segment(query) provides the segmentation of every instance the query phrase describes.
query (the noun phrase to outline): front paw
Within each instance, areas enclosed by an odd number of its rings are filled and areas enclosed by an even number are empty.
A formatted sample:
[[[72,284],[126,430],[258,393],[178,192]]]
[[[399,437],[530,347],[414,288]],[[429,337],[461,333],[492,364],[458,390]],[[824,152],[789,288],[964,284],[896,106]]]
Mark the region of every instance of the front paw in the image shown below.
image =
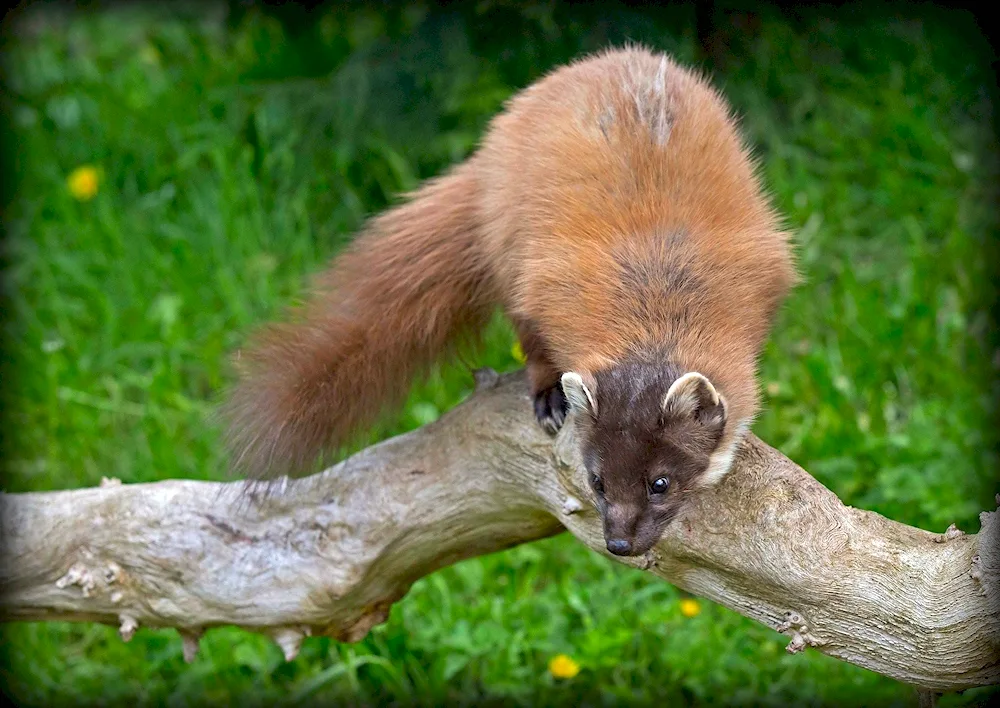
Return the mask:
[[[564,424],[568,409],[568,404],[560,383],[557,383],[534,394],[534,409],[536,418],[543,429],[551,435],[555,435]]]

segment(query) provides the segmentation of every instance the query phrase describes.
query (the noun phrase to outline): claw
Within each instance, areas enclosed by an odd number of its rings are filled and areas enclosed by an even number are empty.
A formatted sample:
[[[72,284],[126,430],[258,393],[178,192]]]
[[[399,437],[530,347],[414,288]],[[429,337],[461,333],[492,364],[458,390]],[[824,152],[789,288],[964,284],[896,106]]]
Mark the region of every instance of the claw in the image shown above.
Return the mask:
[[[534,409],[536,418],[543,429],[551,435],[555,435],[561,428],[565,421],[568,408],[567,402],[560,384],[556,384],[536,393],[534,399]]]

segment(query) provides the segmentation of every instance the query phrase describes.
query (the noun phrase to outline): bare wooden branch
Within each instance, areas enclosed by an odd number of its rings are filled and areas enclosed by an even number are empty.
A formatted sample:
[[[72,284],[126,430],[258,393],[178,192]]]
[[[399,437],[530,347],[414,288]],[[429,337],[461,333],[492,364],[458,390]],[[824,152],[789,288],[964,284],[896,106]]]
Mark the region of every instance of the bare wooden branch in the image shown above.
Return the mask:
[[[310,633],[356,642],[382,620],[415,580],[453,562],[568,530],[593,549],[606,554],[600,526],[578,457],[571,424],[552,442],[533,422],[522,376],[479,377],[481,390],[439,421],[367,449],[322,474],[294,482],[248,506],[242,485],[177,480],[57,492],[2,495],[1,616],[4,620],[72,620],[114,623],[127,641],[139,626],[179,628],[186,658],[193,659],[201,632],[213,626],[236,625],[271,635],[290,659]],[[751,436],[723,484],[701,494],[646,557],[626,561],[787,634],[791,653],[808,647],[932,691],[956,690],[1000,682],[1000,533],[996,512],[982,513],[979,534],[930,533],[846,506],[811,476],[773,449]]]

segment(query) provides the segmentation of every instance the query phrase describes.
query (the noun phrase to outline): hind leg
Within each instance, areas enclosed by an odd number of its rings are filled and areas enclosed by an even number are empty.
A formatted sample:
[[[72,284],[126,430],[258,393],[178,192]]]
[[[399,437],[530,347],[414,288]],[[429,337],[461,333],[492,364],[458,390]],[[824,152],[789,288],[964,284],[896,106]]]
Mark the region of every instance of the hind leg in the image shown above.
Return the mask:
[[[562,427],[569,407],[561,385],[561,373],[552,362],[543,340],[529,322],[518,322],[517,329],[520,342],[526,358],[526,367],[530,383],[536,419],[545,431],[553,435]]]

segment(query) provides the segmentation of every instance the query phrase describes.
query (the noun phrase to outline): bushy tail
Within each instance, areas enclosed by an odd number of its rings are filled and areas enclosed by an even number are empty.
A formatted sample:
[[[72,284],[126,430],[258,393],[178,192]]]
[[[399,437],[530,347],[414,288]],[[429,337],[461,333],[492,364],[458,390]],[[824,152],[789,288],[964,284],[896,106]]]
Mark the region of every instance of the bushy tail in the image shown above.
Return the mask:
[[[255,479],[312,472],[324,454],[340,447],[389,408],[401,405],[412,381],[465,336],[475,337],[488,321],[494,302],[488,287],[488,272],[477,256],[476,182],[467,163],[420,188],[403,204],[374,219],[348,249],[320,277],[297,322],[272,325],[263,330],[249,348],[236,355],[241,378],[222,410],[228,424],[228,441],[234,471]]]

